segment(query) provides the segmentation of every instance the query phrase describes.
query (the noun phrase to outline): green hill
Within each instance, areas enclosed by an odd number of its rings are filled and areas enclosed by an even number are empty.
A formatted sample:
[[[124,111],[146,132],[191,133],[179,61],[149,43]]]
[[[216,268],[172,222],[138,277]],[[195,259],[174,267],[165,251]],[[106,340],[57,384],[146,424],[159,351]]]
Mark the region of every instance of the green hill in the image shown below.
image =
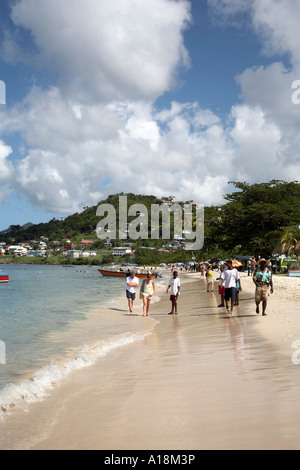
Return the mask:
[[[82,240],[82,238],[97,239],[96,231],[97,225],[100,219],[96,215],[97,207],[101,204],[112,204],[117,210],[117,218],[118,216],[118,209],[119,195],[125,195],[122,193],[116,195],[112,195],[100,202],[95,206],[87,207],[80,213],[75,213],[61,220],[54,218],[47,223],[33,224],[26,224],[25,226],[13,225],[3,232],[0,233],[0,236],[5,239],[14,238],[16,243],[34,240],[40,240],[41,237],[45,237],[52,241],[66,239],[72,239],[75,243]],[[154,196],[137,195],[131,194],[126,194],[128,201],[128,207],[137,203],[144,204],[150,212],[151,208],[151,204],[157,204],[161,201]]]
[[[300,185],[298,181],[289,182],[274,180],[267,183],[253,184],[242,182],[234,182],[234,191],[224,196],[225,201],[224,205],[205,207],[205,241],[203,249],[194,255],[201,259],[207,259],[216,257],[222,259],[227,256],[244,255],[261,255],[265,257],[270,256],[278,245],[286,227],[296,227],[300,225]],[[127,195],[127,204],[128,208],[135,204],[142,204],[146,207],[150,218],[152,204],[159,204],[163,201],[155,196],[147,195],[138,195],[121,193],[110,196],[95,206],[87,207],[80,213],[75,213],[61,220],[53,219],[47,223],[35,224],[27,224],[22,227],[17,225],[11,226],[1,234],[1,241],[9,242],[9,239],[14,239],[14,243],[37,241],[44,237],[48,239],[48,244],[55,241],[60,242],[64,239],[71,239],[76,245],[83,239],[95,240],[95,247],[103,248],[104,242],[98,239],[96,232],[97,225],[100,220],[96,215],[97,207],[101,204],[110,204],[115,207],[118,220],[119,215],[119,196]],[[148,240],[132,240],[133,246],[141,260],[147,256],[143,253],[155,250],[142,250],[142,246],[150,248],[160,248],[165,244],[169,244],[171,240],[151,240],[151,227],[149,221],[148,232]],[[168,260],[174,256],[172,260],[185,261],[191,258],[191,253],[176,249],[173,253],[156,253],[156,260]],[[115,240],[114,244],[120,244],[126,240]],[[128,217],[128,223],[135,217]]]

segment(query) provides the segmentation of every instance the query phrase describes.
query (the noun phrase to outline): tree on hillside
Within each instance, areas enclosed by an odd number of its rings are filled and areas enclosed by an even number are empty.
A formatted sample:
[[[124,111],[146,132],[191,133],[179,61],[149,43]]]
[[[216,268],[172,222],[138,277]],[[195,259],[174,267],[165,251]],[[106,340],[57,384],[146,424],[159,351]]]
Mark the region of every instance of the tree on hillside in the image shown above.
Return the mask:
[[[241,246],[241,250],[250,254],[263,254],[267,256],[271,254],[278,241],[283,228],[290,225],[298,225],[300,221],[300,185],[297,181],[293,182],[286,182],[279,180],[273,180],[268,183],[255,184],[251,185],[244,182],[232,182],[236,189],[234,192],[225,196],[226,204],[220,207],[220,221],[213,234],[215,238],[224,249],[232,249],[237,246]]]

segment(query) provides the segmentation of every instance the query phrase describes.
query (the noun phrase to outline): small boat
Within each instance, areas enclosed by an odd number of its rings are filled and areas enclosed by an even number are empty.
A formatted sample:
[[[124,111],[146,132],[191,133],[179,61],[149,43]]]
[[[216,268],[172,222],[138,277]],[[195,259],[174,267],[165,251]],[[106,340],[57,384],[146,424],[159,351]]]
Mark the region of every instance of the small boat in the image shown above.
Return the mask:
[[[5,283],[9,282],[9,277],[8,275],[4,275],[0,274],[0,283]]]
[[[102,276],[111,277],[127,277],[130,275],[130,271],[114,271],[110,270],[98,269]],[[135,276],[139,278],[147,278],[148,273],[136,273],[135,271]],[[157,277],[158,276],[157,272],[156,274],[151,274],[151,278],[153,279]]]
[[[287,274],[287,276],[292,277],[300,277],[300,270],[289,270]]]

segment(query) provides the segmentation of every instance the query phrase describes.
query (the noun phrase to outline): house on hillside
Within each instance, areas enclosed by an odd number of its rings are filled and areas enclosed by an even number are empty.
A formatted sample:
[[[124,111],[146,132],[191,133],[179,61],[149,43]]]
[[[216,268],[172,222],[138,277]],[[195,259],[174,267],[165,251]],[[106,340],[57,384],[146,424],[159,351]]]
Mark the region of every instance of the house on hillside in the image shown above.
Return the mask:
[[[32,257],[46,257],[46,251],[41,249],[37,250],[30,250],[28,253],[29,256]]]
[[[88,247],[93,245],[95,242],[95,240],[81,240],[83,241],[79,242],[79,246],[81,250]]]
[[[74,250],[74,242],[69,239],[63,239],[63,250]]]
[[[115,247],[113,250],[112,254],[113,256],[117,256],[132,255],[133,253],[132,249],[124,246],[125,247]]]
[[[23,246],[15,245],[11,245],[7,247],[6,248],[6,252],[7,250],[8,254],[12,254],[16,255],[23,256],[27,255],[28,251],[27,248],[21,247]]]
[[[67,250],[64,252],[64,256],[68,259],[88,258],[91,257],[95,256],[98,254],[95,252],[86,251],[76,250]]]

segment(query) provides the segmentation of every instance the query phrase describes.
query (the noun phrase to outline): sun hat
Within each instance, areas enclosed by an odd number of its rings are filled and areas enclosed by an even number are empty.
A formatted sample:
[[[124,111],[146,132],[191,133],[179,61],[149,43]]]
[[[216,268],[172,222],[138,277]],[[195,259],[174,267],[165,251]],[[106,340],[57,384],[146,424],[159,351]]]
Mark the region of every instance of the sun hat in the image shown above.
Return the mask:
[[[264,259],[266,258],[262,258],[256,263],[260,265],[260,264],[264,263],[268,264],[269,262],[269,260]]]

